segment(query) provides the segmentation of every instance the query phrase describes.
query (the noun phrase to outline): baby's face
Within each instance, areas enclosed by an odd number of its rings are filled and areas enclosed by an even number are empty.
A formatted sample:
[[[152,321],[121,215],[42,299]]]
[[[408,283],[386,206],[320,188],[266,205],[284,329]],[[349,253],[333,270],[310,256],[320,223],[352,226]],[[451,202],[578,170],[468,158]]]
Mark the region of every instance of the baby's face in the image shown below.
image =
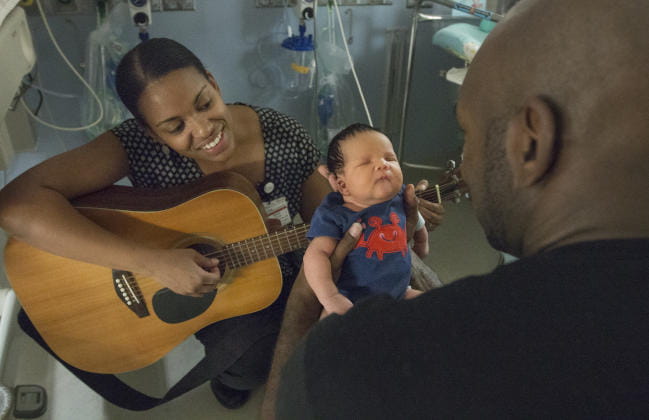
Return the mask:
[[[345,140],[340,144],[344,160],[344,165],[342,171],[338,176],[340,190],[346,203],[352,204],[356,207],[365,208],[391,199],[399,192],[403,182],[403,175],[391,142],[386,136],[381,133],[373,131],[365,131]]]

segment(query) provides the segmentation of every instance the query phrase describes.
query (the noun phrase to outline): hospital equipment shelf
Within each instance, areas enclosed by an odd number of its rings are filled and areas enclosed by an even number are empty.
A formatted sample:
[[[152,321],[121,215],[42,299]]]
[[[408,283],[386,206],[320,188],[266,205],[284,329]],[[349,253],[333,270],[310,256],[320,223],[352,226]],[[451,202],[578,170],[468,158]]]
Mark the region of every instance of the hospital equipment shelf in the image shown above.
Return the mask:
[[[445,168],[412,163],[404,160],[406,117],[408,112],[409,102],[409,93],[411,85],[414,54],[417,35],[417,31],[419,23],[441,22],[443,23],[454,22],[454,23],[463,22],[467,27],[472,26],[477,28],[481,21],[479,17],[470,16],[438,15],[426,14],[421,12],[422,8],[431,3],[435,3],[458,10],[456,6],[461,6],[463,11],[466,6],[462,6],[457,2],[449,0],[435,0],[431,1],[415,0],[416,2],[412,16],[408,46],[405,81],[400,123],[400,130],[398,138],[398,147],[397,152],[402,166],[422,169],[439,170],[444,170]],[[463,77],[463,73],[462,69],[452,69],[444,74],[448,80],[460,84]],[[488,16],[494,21],[502,20],[502,15],[493,12],[482,10],[478,10],[481,16]]]

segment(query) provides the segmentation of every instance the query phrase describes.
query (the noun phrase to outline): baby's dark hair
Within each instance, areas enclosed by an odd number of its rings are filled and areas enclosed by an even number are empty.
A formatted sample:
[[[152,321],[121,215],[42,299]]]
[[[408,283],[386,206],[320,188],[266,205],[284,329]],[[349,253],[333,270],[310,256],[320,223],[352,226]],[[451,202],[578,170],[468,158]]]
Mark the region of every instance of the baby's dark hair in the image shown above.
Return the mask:
[[[189,67],[193,67],[207,78],[208,73],[201,61],[191,51],[181,44],[168,38],[152,38],[139,44],[124,55],[116,69],[116,90],[121,100],[127,108],[139,122],[144,122],[144,118],[138,107],[140,96],[150,83],[163,77],[172,71]]]
[[[336,175],[344,166],[344,157],[342,152],[341,143],[345,140],[359,133],[370,131],[374,131],[379,133],[384,134],[381,130],[363,123],[353,123],[336,134],[329,143],[327,157],[327,167],[329,172]]]

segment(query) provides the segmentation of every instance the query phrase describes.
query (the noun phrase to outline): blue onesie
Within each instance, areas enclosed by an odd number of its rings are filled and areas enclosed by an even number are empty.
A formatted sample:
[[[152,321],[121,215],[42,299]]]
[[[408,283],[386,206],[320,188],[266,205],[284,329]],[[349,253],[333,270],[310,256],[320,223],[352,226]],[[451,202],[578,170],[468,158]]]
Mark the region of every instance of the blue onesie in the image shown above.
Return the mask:
[[[411,259],[405,230],[406,220],[403,195],[405,185],[393,199],[369,207],[358,212],[353,211],[343,206],[342,194],[335,192],[329,193],[313,215],[311,225],[307,235],[309,239],[320,236],[327,236],[340,240],[353,222],[359,221],[364,224],[365,229],[355,248],[347,255],[337,286],[341,293],[354,302],[364,297],[379,294],[388,294],[395,298],[402,298],[410,282]]]

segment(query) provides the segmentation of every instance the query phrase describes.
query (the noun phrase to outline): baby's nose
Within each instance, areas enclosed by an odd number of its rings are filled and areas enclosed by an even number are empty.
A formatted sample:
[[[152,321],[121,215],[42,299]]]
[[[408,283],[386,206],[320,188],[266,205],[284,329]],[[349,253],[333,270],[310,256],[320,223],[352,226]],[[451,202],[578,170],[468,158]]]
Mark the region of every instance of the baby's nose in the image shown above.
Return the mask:
[[[387,168],[387,161],[384,159],[382,158],[377,161],[376,166],[377,169],[383,169]]]

